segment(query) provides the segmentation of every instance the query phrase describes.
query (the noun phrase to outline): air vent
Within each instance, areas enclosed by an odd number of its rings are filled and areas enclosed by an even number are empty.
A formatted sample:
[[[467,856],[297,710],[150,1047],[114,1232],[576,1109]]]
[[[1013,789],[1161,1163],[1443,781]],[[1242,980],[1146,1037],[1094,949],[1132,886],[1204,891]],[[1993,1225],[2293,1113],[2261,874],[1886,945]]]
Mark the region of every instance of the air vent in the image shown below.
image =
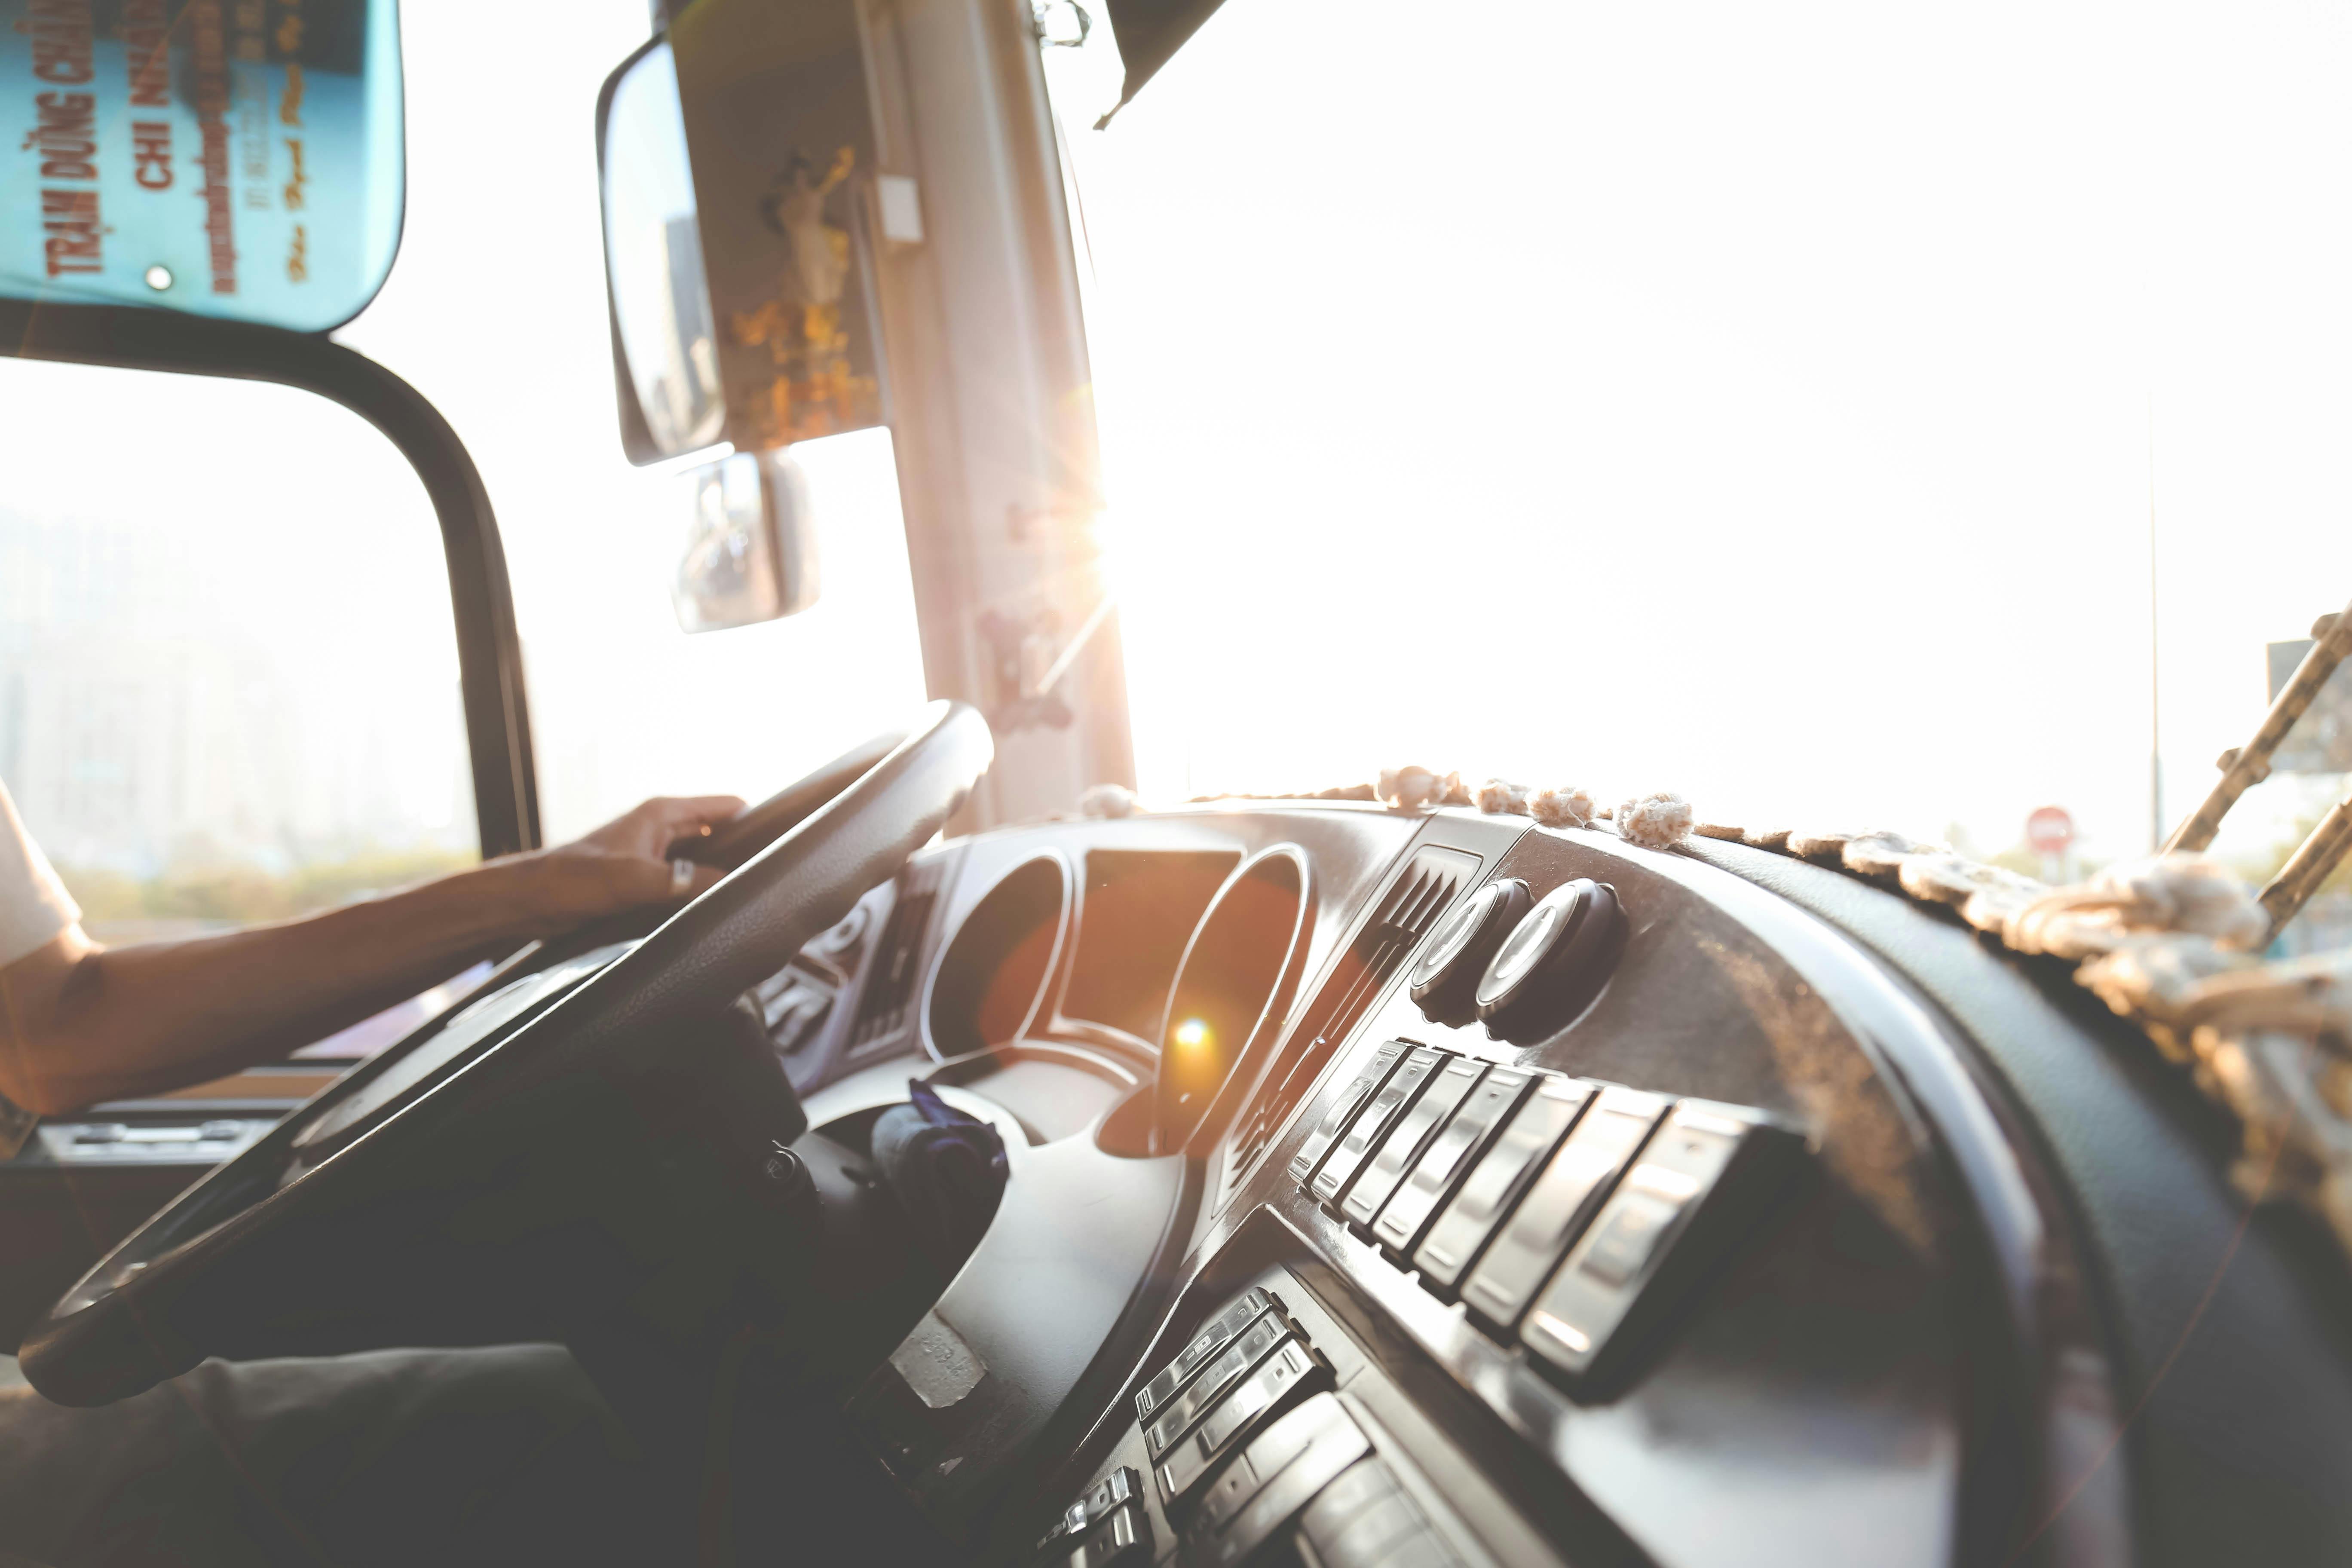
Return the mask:
[[[1418,852],[1333,967],[1307,1013],[1293,1030],[1264,1081],[1273,1087],[1235,1127],[1224,1182],[1226,1197],[1249,1172],[1316,1079],[1332,1049],[1352,1033],[1404,965],[1413,950],[1476,873],[1478,862],[1468,856],[1432,847]]]
[[[853,1053],[869,1042],[895,1035],[907,1021],[919,973],[922,947],[937,897],[942,861],[911,864],[901,876],[898,889],[874,954],[847,1045]]]

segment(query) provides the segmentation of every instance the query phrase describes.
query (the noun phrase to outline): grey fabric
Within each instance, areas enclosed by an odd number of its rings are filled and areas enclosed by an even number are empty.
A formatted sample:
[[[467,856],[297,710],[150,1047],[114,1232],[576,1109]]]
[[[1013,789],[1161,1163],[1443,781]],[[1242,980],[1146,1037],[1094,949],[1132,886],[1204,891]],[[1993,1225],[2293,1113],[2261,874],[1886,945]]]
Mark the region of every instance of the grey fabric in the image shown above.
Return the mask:
[[[0,1563],[12,1553],[54,1568],[145,1568],[149,1565],[324,1565],[655,1563],[669,1559],[653,1534],[646,1490],[620,1426],[566,1350],[548,1344],[462,1350],[381,1352],[339,1358],[205,1363],[184,1376],[116,1405],[79,1411],[50,1405],[24,1383],[13,1359],[0,1357]]]

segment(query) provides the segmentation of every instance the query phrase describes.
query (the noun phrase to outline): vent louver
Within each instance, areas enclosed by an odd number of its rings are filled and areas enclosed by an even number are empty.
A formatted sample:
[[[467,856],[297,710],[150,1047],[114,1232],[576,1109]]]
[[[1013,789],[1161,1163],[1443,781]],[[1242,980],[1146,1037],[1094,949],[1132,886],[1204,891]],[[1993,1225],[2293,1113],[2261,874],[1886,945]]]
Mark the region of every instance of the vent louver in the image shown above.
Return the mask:
[[[1264,1080],[1269,1089],[1238,1124],[1233,1135],[1223,1184],[1227,1197],[1246,1175],[1315,1080],[1333,1048],[1352,1033],[1454,900],[1476,875],[1477,862],[1459,854],[1432,847],[1418,852],[1338,961]]]
[[[897,896],[879,939],[847,1043],[852,1052],[872,1041],[896,1034],[906,1022],[919,971],[921,950],[938,893],[941,865],[938,861],[910,866],[902,876]]]

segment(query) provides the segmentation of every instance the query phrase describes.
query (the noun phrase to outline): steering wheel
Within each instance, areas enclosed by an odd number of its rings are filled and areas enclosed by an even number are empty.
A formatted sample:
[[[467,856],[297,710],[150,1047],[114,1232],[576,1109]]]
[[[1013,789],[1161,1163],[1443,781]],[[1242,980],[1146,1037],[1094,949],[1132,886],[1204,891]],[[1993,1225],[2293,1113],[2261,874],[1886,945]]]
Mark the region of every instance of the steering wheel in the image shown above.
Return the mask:
[[[466,1343],[545,1336],[563,1298],[618,1291],[639,1302],[674,1298],[722,1234],[776,1237],[771,1156],[806,1123],[764,1033],[735,1000],[785,963],[941,828],[993,760],[989,726],[969,705],[935,702],[913,729],[862,745],[678,852],[735,869],[645,937],[548,964],[353,1071],[142,1226],[64,1296],[19,1347],[21,1371],[43,1396],[69,1406],[110,1404],[191,1368],[206,1356],[320,1353],[386,1343]]]

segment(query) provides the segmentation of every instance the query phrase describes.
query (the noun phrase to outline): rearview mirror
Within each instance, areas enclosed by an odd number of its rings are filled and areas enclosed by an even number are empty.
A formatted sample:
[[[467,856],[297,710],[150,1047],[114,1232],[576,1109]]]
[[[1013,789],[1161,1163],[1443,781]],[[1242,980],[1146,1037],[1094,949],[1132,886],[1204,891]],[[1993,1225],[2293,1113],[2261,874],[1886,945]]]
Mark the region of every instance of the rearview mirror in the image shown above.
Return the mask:
[[[606,82],[596,116],[610,302],[625,450],[634,463],[648,464],[726,442],[741,450],[761,450],[883,424],[866,214],[872,177],[874,134],[854,0],[817,0],[785,7],[762,0],[703,0],[679,10],[668,32],[623,63]]]
[[[606,261],[616,369],[621,372],[625,437],[633,462],[678,456],[719,442],[725,420],[711,306],[705,279],[698,213],[671,48],[659,40],[622,68],[607,85],[599,117],[599,149]],[[636,420],[628,419],[632,395]]]
[[[0,144],[0,294],[31,301],[151,307],[308,331],[327,331],[354,317],[380,289],[398,247],[404,205],[401,58],[396,0],[308,0],[303,5],[61,5],[49,0],[0,0],[0,79],[24,84],[9,132]]]
[[[781,451],[763,454],[738,453],[688,476],[693,501],[687,542],[674,585],[673,599],[680,627],[690,634],[778,619],[812,607],[819,595],[817,549],[805,479],[797,464]]]

